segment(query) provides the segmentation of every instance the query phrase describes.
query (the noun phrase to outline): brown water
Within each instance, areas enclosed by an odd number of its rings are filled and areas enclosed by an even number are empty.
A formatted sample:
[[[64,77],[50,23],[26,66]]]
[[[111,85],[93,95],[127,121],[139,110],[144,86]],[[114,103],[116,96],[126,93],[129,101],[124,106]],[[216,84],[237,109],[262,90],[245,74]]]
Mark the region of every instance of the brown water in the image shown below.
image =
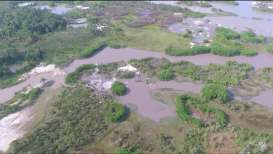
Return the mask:
[[[157,89],[165,89],[165,88],[174,90],[198,93],[200,92],[202,85],[203,84],[199,84],[188,82],[183,82],[179,83],[174,81],[158,81],[154,83],[148,84],[147,84],[143,82],[137,82],[133,79],[131,80],[125,80],[124,82],[129,89],[130,90],[128,94],[127,95],[118,97],[118,98],[123,104],[136,106],[137,108],[137,112],[143,116],[158,122],[162,119],[168,117],[174,116],[176,115],[175,110],[175,106],[170,106],[154,99],[152,95],[152,92]]]
[[[273,90],[269,89],[270,90],[261,91],[259,95],[252,98],[251,101],[252,101],[264,106],[271,107],[273,108]]]
[[[273,67],[273,55],[268,53],[260,53],[256,56],[252,57],[241,56],[229,57],[224,57],[211,54],[204,54],[192,56],[186,56],[176,57],[165,55],[164,53],[149,51],[128,48],[118,49],[106,48],[100,52],[92,57],[84,59],[78,59],[72,62],[72,63],[63,69],[67,73],[73,72],[76,68],[83,64],[91,64],[89,63],[98,64],[102,64],[120,61],[127,61],[133,58],[137,58],[138,59],[150,57],[161,58],[165,57],[166,58],[173,62],[181,61],[182,60],[189,61],[195,64],[200,65],[206,65],[212,63],[219,64],[223,64],[228,61],[236,61],[240,63],[247,63],[253,65],[255,69],[266,67]],[[34,85],[39,83],[40,79],[44,78],[56,81],[55,82],[55,86],[60,86],[64,84],[65,75],[53,76],[53,73],[43,73],[38,75],[34,75],[25,81],[14,86],[0,90],[0,103],[3,103],[12,98],[16,92],[21,91],[25,87],[29,85]]]

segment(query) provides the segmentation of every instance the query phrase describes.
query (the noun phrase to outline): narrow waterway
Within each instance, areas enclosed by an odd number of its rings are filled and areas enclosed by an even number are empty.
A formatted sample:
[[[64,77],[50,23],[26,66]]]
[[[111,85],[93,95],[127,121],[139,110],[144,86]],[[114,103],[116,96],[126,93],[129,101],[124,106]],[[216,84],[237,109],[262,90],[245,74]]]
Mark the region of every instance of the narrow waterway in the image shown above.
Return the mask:
[[[73,61],[73,62],[63,69],[67,73],[73,72],[80,65],[93,63],[94,64],[103,64],[120,61],[127,61],[134,58],[140,59],[149,57],[162,58],[166,58],[173,62],[182,61],[180,60],[189,61],[198,65],[207,65],[211,63],[218,64],[223,64],[228,61],[236,61],[240,63],[247,63],[252,65],[256,69],[266,67],[273,67],[273,55],[268,53],[260,53],[256,56],[252,57],[241,56],[227,57],[219,56],[211,54],[204,54],[192,56],[183,56],[177,57],[165,55],[164,53],[157,52],[151,51],[147,51],[129,48],[115,49],[110,48],[106,48],[95,55],[89,58],[83,59],[78,59]],[[53,80],[55,82],[54,86],[58,87],[64,84],[65,74],[54,75],[54,72],[48,72],[30,76],[27,80],[16,85],[0,90],[0,104],[5,102],[13,97],[15,93],[20,91],[24,88],[30,85],[34,85],[40,82],[41,79],[44,78],[49,80]]]

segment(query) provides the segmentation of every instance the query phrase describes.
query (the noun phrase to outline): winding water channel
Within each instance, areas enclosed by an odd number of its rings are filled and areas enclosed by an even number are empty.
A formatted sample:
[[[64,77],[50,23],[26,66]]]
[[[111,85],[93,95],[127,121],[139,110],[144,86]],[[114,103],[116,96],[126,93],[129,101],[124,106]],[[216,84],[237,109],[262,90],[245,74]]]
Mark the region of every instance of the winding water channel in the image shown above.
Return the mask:
[[[69,73],[74,71],[78,66],[85,64],[105,64],[113,62],[124,61],[128,61],[134,58],[138,59],[150,57],[159,58],[166,58],[173,62],[181,61],[182,60],[191,62],[198,65],[207,65],[211,63],[218,64],[223,64],[228,61],[235,61],[241,63],[247,63],[253,65],[254,68],[257,69],[265,67],[273,67],[273,55],[268,53],[260,53],[256,56],[252,57],[240,56],[228,57],[224,57],[211,54],[204,54],[192,56],[185,56],[175,57],[166,55],[163,53],[158,52],[141,50],[129,48],[116,49],[108,48],[108,47],[95,55],[89,58],[83,59],[79,59],[75,60],[70,64],[64,68],[63,67],[64,74],[54,75],[54,72],[43,73],[35,75],[31,75],[28,79],[16,85],[0,90],[0,103],[4,103],[13,97],[15,93],[20,91],[24,88],[30,85],[34,85],[40,82],[41,78],[45,78],[49,80],[53,80],[55,83],[53,87],[58,87],[64,84],[65,74]],[[190,91],[192,87],[188,87]],[[168,88],[172,88],[171,86]]]

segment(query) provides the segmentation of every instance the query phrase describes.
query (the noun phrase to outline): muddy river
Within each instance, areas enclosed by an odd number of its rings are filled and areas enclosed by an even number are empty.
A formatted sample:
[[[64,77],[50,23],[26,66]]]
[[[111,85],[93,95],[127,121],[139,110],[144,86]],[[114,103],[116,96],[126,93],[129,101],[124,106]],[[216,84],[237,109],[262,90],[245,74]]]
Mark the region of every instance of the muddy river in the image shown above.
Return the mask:
[[[236,61],[240,63],[247,63],[253,65],[255,69],[266,67],[273,67],[273,55],[268,53],[260,53],[256,56],[252,57],[241,56],[229,57],[224,57],[211,54],[204,54],[192,56],[186,56],[176,57],[165,55],[164,53],[149,51],[134,49],[130,48],[114,49],[110,48],[106,48],[100,52],[92,57],[85,59],[80,59],[74,60],[71,64],[64,68],[63,67],[64,72],[69,73],[74,71],[78,67],[83,64],[91,64],[89,63],[98,64],[102,64],[120,61],[127,61],[133,58],[137,58],[138,59],[150,57],[161,58],[166,58],[173,62],[184,60],[189,61],[195,64],[200,65],[206,65],[212,63],[219,64],[223,64],[228,61]],[[60,86],[64,84],[65,74],[55,75],[51,72],[30,76],[27,80],[11,87],[0,90],[0,104],[5,102],[13,97],[15,93],[21,91],[24,87],[37,84],[43,77],[50,80],[54,80],[55,82],[54,86],[56,87]]]

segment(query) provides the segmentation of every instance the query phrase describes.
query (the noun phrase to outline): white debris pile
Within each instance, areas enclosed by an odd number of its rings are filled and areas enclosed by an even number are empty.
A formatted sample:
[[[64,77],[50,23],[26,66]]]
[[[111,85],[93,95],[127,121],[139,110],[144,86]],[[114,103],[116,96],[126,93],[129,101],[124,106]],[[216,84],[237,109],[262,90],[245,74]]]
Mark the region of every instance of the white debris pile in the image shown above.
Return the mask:
[[[121,67],[118,68],[118,71],[124,71],[137,72],[137,68],[133,67],[132,65],[128,64],[128,65]]]
[[[52,64],[47,65],[41,64],[40,65],[31,70],[28,74],[32,75],[35,74],[45,73],[54,71],[55,70],[55,66],[56,65]]]
[[[65,75],[65,72],[59,68],[57,68],[54,64],[44,65],[46,64],[41,64],[39,65],[31,70],[31,71],[22,75],[19,79],[19,81],[25,80],[26,79],[33,75],[35,75],[43,73],[48,73],[53,72],[53,76],[61,75]]]
[[[33,6],[34,4],[34,2],[25,2],[24,3],[20,3],[19,2],[18,7],[20,7]]]
[[[76,7],[77,9],[86,10],[90,8],[91,7],[86,6],[78,5]]]
[[[108,79],[105,77],[96,73],[93,73],[87,81],[86,83],[87,83],[86,85],[87,87],[96,89],[100,91],[102,91],[109,90],[114,82],[116,81],[116,78]]]

